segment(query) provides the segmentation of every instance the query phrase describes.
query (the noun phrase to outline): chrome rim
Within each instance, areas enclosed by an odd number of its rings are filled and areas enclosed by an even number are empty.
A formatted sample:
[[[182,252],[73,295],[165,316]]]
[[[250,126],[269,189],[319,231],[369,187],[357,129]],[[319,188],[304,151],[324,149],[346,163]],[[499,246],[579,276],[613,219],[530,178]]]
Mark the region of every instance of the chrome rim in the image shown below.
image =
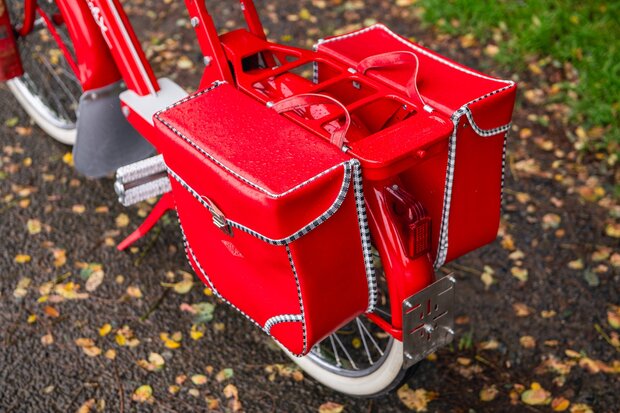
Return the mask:
[[[313,347],[307,357],[324,369],[338,375],[349,377],[361,377],[370,375],[380,367],[390,354],[394,338],[368,319],[363,316],[357,318]],[[380,293],[376,312],[387,320],[391,319],[386,279],[380,257],[377,251],[373,248],[373,255],[377,279]]]
[[[17,39],[24,70],[24,75],[11,81],[15,89],[26,98],[34,110],[47,122],[57,128],[68,130],[75,129],[77,118],[77,109],[82,90],[80,83],[46,26],[43,19],[39,17],[35,22],[33,32],[28,35]],[[12,22],[19,25],[23,19],[23,1],[17,0],[8,0],[8,6]],[[64,26],[56,26],[57,33],[74,57],[73,45]],[[40,6],[49,17],[59,12],[54,2],[41,2]]]

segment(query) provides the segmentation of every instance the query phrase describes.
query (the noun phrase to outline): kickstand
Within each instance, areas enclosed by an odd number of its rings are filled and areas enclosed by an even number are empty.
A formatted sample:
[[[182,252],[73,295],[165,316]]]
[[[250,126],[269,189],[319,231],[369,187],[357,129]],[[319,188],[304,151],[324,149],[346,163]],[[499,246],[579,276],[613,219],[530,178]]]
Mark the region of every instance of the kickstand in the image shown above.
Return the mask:
[[[174,208],[174,204],[172,194],[171,192],[166,192],[160,199],[141,225],[132,233],[120,243],[118,244],[117,248],[120,252],[126,249],[148,233],[163,215],[168,211]]]

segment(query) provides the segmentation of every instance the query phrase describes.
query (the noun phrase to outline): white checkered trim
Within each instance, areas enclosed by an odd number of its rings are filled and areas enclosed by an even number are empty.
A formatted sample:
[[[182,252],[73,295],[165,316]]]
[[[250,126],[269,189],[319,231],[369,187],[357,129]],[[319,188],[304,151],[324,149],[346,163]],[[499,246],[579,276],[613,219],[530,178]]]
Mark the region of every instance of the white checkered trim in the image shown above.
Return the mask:
[[[278,315],[271,318],[265,323],[264,330],[269,335],[272,327],[276,325],[281,323],[294,322],[303,322],[303,315],[285,314],[283,315]]]

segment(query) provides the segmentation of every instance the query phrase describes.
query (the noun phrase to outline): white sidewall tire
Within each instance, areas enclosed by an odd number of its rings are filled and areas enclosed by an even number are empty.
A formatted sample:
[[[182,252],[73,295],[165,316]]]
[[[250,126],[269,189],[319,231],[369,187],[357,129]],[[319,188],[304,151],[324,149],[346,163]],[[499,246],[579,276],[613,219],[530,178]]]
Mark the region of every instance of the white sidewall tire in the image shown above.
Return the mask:
[[[342,393],[354,396],[363,397],[376,395],[384,392],[392,387],[402,378],[401,373],[403,373],[403,345],[401,341],[393,340],[388,356],[383,359],[383,363],[374,371],[366,376],[354,377],[343,376],[332,372],[326,369],[315,362],[309,356],[301,357],[296,357],[289,354],[294,361],[308,374],[324,385]]]
[[[56,140],[66,145],[74,146],[76,138],[76,128],[66,129],[53,124],[36,108],[33,99],[38,99],[37,97],[27,92],[24,92],[25,88],[19,79],[13,79],[7,82],[8,87],[20,104],[37,125],[51,137]]]

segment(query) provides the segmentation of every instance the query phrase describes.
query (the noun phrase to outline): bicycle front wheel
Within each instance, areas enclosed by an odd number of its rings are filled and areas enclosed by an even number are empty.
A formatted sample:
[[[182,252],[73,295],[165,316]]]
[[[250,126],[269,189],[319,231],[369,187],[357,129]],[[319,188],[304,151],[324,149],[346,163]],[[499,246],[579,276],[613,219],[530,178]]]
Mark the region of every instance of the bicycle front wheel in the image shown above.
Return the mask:
[[[71,145],[75,144],[76,134],[77,110],[82,90],[81,85],[43,19],[40,17],[36,19],[32,33],[17,39],[24,70],[24,74],[7,82],[9,88],[20,104],[32,119],[51,137],[64,144]],[[7,0],[7,4],[13,24],[21,24],[24,14],[24,2],[20,0]],[[71,54],[73,54],[73,44],[65,28],[61,25],[55,27],[60,38]],[[52,2],[41,2],[40,7],[50,17],[59,14],[57,6]]]

